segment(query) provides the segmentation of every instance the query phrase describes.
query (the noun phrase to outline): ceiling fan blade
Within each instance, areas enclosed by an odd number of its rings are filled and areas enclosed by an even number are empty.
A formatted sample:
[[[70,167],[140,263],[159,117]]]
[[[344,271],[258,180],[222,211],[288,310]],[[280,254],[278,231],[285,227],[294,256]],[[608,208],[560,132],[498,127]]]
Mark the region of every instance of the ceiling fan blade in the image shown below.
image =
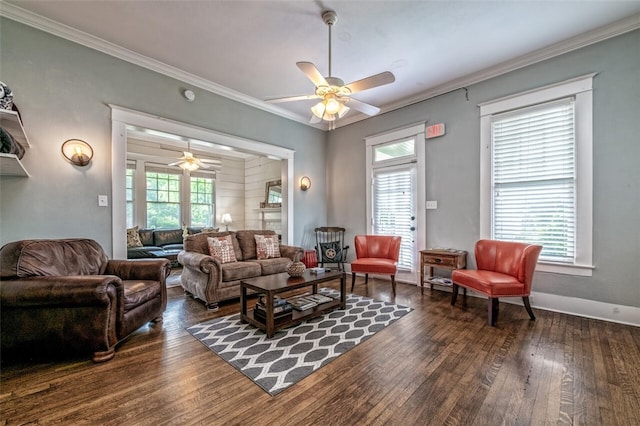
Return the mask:
[[[183,161],[182,160],[168,164],[168,166],[176,166],[182,163]]]
[[[313,82],[316,87],[324,86],[328,86],[328,84],[324,77],[318,70],[314,64],[310,62],[297,62],[296,64],[301,71]]]
[[[391,72],[385,71],[385,72],[374,75],[345,85],[344,87],[348,88],[352,92],[350,93],[355,93],[384,85],[389,84],[395,81],[395,77]]]
[[[349,98],[347,104],[349,107],[366,114],[370,116],[376,115],[380,112],[380,108],[374,106],[357,100],[353,98]]]
[[[295,101],[312,99],[316,99],[320,98],[320,97],[314,94],[312,95],[302,95],[289,97],[275,98],[265,99],[265,102],[272,103],[277,103]]]

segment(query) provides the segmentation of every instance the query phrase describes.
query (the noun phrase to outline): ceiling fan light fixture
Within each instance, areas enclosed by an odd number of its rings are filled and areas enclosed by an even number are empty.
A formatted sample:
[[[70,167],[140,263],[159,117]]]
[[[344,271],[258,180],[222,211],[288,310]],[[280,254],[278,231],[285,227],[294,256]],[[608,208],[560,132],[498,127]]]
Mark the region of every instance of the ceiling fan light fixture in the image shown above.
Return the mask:
[[[179,167],[183,169],[191,172],[192,171],[198,170],[200,166],[199,165],[197,162],[188,162],[186,161],[180,164],[179,163]]]
[[[339,112],[342,108],[343,104],[336,100],[334,96],[330,96],[325,99],[326,104],[325,111],[326,113],[331,114],[335,114]]]

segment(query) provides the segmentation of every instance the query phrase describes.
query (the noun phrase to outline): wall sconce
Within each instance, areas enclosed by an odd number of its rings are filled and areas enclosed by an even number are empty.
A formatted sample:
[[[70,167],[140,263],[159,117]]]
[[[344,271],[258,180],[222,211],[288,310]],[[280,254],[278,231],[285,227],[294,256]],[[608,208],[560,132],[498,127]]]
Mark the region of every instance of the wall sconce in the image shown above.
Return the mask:
[[[228,225],[232,223],[232,218],[230,214],[228,213],[224,213],[221,219],[222,224],[225,225],[226,229],[224,230],[228,231],[229,230],[229,226]]]
[[[77,139],[71,139],[64,142],[61,148],[63,156],[72,163],[77,166],[87,166],[93,157],[93,150],[91,146],[84,141]]]
[[[300,189],[303,191],[305,191],[309,189],[311,185],[311,181],[309,177],[307,176],[303,176],[300,180]]]

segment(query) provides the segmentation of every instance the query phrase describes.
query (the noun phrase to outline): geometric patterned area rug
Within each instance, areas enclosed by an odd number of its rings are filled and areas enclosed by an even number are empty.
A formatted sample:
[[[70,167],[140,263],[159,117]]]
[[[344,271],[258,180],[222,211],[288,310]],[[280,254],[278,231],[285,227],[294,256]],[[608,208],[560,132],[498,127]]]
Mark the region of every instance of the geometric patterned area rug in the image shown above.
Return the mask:
[[[337,309],[289,328],[278,331],[272,338],[268,338],[264,332],[249,324],[241,323],[239,314],[215,319],[186,328],[192,335],[219,356],[244,374],[260,387],[273,396],[301,380],[339,356],[361,343],[414,309],[357,295],[347,294],[347,306],[345,310]],[[335,297],[340,296],[337,290],[322,288],[318,292]]]

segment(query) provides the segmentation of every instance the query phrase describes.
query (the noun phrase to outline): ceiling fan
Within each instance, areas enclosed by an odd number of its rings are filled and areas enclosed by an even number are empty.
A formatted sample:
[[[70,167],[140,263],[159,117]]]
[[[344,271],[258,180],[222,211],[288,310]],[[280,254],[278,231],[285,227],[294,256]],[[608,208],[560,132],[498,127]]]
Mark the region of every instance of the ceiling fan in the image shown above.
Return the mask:
[[[168,164],[170,166],[178,166],[184,170],[190,171],[194,171],[200,168],[210,168],[211,166],[206,163],[215,164],[219,164],[219,160],[200,159],[194,156],[190,148],[190,141],[188,141],[187,151],[183,151],[183,155],[177,159],[178,161]]]
[[[267,99],[266,102],[275,103],[313,99],[322,99],[311,108],[313,115],[310,122],[317,123],[323,120],[330,122],[343,117],[351,108],[371,116],[377,114],[381,109],[351,97],[352,94],[394,82],[396,77],[390,72],[386,71],[345,85],[342,79],[332,76],[331,65],[331,28],[337,21],[337,14],[333,11],[325,11],[322,15],[323,20],[329,29],[329,76],[324,78],[315,65],[310,62],[296,62],[297,67],[316,85],[315,94],[288,97]]]

